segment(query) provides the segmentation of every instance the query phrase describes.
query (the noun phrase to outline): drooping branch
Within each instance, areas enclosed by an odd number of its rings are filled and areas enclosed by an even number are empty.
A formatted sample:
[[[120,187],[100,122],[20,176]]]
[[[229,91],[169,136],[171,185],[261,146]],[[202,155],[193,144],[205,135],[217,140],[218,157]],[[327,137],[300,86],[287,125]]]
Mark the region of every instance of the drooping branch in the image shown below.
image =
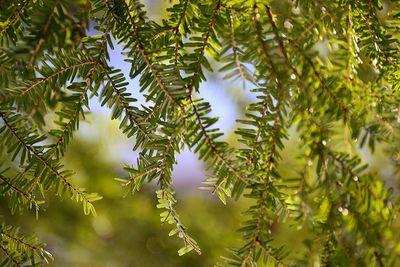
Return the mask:
[[[137,49],[139,53],[140,56],[146,64],[151,73],[155,79],[158,85],[162,92],[164,92],[167,98],[173,105],[178,106],[180,105],[171,94],[167,89],[166,86],[159,75],[157,70],[153,67],[152,63],[147,53],[145,46],[142,42],[140,34],[137,28],[137,24],[134,19],[130,13],[129,7],[126,1],[123,1],[125,10],[128,16],[128,19],[131,25],[131,31],[135,37],[136,39],[137,45]]]
[[[76,187],[63,175],[59,172],[57,167],[53,166],[51,162],[48,160],[38,151],[30,144],[26,143],[24,139],[13,126],[9,122],[6,115],[2,112],[0,112],[0,116],[2,119],[5,125],[9,130],[15,138],[33,157],[37,159],[40,164],[51,173],[65,185],[69,189],[72,194],[76,196],[81,200],[87,205],[88,211],[94,211],[93,207],[92,200],[90,200],[84,191]]]
[[[223,156],[214,143],[212,139],[208,134],[205,127],[202,122],[201,117],[193,100],[190,96],[189,100],[193,109],[196,119],[201,130],[201,133],[204,137],[208,145],[211,149],[213,153],[217,158],[219,160],[234,174],[236,178],[246,184],[248,181],[248,179],[244,178],[234,166]],[[224,181],[222,181],[218,184],[223,184]]]
[[[201,69],[202,65],[202,62],[204,55],[206,49],[209,44],[209,40],[211,37],[216,21],[218,15],[220,10],[222,1],[218,0],[213,11],[213,14],[208,24],[207,31],[204,38],[203,39],[202,45],[197,55],[197,58],[196,63],[194,69],[194,74],[193,74],[187,87],[188,87],[189,91],[188,97],[189,97],[193,94],[193,89],[195,89],[198,77],[200,74]]]

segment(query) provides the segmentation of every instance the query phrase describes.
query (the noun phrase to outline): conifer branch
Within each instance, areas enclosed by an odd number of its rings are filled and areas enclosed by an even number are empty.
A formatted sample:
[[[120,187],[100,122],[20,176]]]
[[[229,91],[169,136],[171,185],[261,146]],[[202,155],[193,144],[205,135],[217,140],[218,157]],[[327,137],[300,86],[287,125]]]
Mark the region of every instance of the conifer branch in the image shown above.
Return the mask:
[[[159,163],[159,178],[158,183],[162,192],[162,199],[169,199],[165,208],[168,210],[168,215],[164,219],[166,222],[171,216],[174,222],[179,239],[180,237],[184,242],[184,249],[192,249],[200,255],[201,253],[200,247],[198,246],[196,241],[195,241],[187,234],[185,229],[180,220],[178,214],[173,206],[174,202],[172,195],[173,191],[170,187],[171,181],[170,183],[171,177],[165,177],[171,175],[166,173],[167,171],[171,171],[172,167],[168,166],[168,157],[171,152],[174,153],[173,146],[179,133],[175,133],[177,134],[167,137],[168,141],[163,152],[162,158]]]
[[[0,28],[0,36],[4,34],[4,32],[10,28],[18,19],[19,18],[21,13],[26,9],[29,4],[31,0],[24,0],[23,2],[16,11],[16,12],[12,14],[12,16],[7,19],[7,22],[5,26],[1,27]]]
[[[264,245],[258,240],[257,239],[256,243],[264,252],[264,253],[268,255],[268,257],[272,258],[278,265],[279,266],[288,267],[288,265],[287,265],[280,260],[281,259],[276,258],[274,254],[270,252],[272,251]]]
[[[267,196],[269,192],[268,190],[270,182],[271,174],[275,160],[276,140],[280,122],[279,117],[279,107],[280,103],[278,99],[278,102],[274,117],[273,128],[271,132],[271,141],[270,146],[269,153],[266,166],[266,173],[264,178],[264,182],[263,189],[260,201],[260,206],[258,209],[258,213],[256,227],[250,244],[245,253],[240,265],[241,267],[245,267],[251,255],[254,251],[255,247],[259,242],[262,225],[265,219],[267,200]]]
[[[272,27],[275,37],[280,49],[287,64],[296,76],[298,78],[300,78],[300,76],[296,68],[291,63],[283,41],[282,36],[281,36],[274,20],[273,15],[271,11],[271,9],[269,5],[265,5],[267,12],[268,17]]]
[[[38,252],[41,252],[38,254],[42,254],[42,251],[43,249],[34,245],[30,244],[26,242],[22,239],[9,234],[8,233],[4,231],[0,231],[0,235],[1,237],[9,239],[17,243],[21,245],[19,246],[25,247],[30,250]]]
[[[168,137],[168,142],[166,146],[165,145],[165,150],[163,153],[163,155],[159,165],[160,172],[159,177],[159,182],[158,182],[160,185],[164,183],[168,183],[164,180],[165,171],[166,173],[168,155],[172,150],[173,149],[172,147],[175,141],[176,137],[175,135]]]
[[[209,136],[201,119],[201,117],[194,102],[193,101],[192,97],[190,95],[189,100],[193,109],[196,119],[201,130],[202,134],[206,140],[206,141],[208,145],[211,149],[216,157],[235,175],[237,179],[245,183],[245,184],[248,182],[247,179],[243,178],[241,174],[239,172],[221,153],[215,145],[211,137]],[[222,180],[219,184],[223,184]]]
[[[116,102],[118,106],[122,107],[131,124],[135,126],[145,137],[147,141],[151,141],[152,138],[145,128],[144,129],[141,123],[134,117],[133,113],[132,108],[129,104],[129,102],[120,90],[115,82],[112,78],[109,72],[109,68],[103,59],[103,55],[106,49],[107,49],[106,45],[108,33],[108,29],[102,36],[102,40],[100,46],[100,53],[97,57],[96,63],[93,67],[91,71],[95,72],[95,67],[99,67],[104,75],[109,84],[116,96]],[[142,121],[143,122],[147,122],[147,119]]]
[[[159,30],[161,31],[159,31],[155,34],[154,35],[150,40],[153,41],[157,40],[160,37],[165,35],[170,34],[175,32],[175,28],[173,27],[167,27],[165,28]]]
[[[56,11],[56,9],[59,4],[59,0],[56,0],[54,4],[48,17],[45,25],[41,32],[40,32],[38,41],[36,42],[33,53],[32,54],[29,61],[29,66],[33,66],[34,63],[43,43],[44,42],[50,26],[51,22],[52,21]]]
[[[135,37],[138,45],[137,50],[138,50],[141,57],[146,64],[156,81],[159,87],[165,94],[168,99],[173,105],[178,106],[179,106],[179,103],[177,102],[166,88],[166,86],[163,82],[158,74],[157,70],[153,67],[152,63],[148,56],[147,56],[144,44],[142,42],[141,37],[138,30],[135,22],[131,14],[130,13],[129,7],[126,1],[123,1],[126,13],[127,13],[129,21],[131,25],[131,30]]]
[[[3,248],[9,252],[10,248],[12,252],[14,247],[15,251],[15,255],[14,259],[20,264],[24,264],[25,260],[29,258],[33,258],[36,256],[47,263],[49,260],[53,259],[51,254],[44,249],[44,244],[39,242],[34,236],[23,236],[18,234],[18,228],[4,225],[0,225],[0,241],[1,239],[0,245],[5,244]],[[24,262],[20,261],[24,260]]]
[[[174,61],[175,65],[178,65],[179,49],[179,37],[178,39],[179,29],[184,19],[186,11],[188,6],[189,0],[185,0],[183,8],[179,16],[179,18],[178,22],[175,27],[174,25],[173,32],[175,41],[174,54]]]
[[[270,132],[269,131],[270,140],[266,165],[266,172],[264,177],[263,175],[262,191],[259,204],[257,208],[257,212],[255,228],[250,240],[250,243],[246,245],[240,264],[241,267],[245,267],[258,244],[262,244],[260,241],[262,228],[265,221],[265,217],[267,210],[267,198],[272,179],[271,177],[275,162],[277,141],[279,128],[281,127],[280,115],[282,102],[283,88],[281,81],[279,79],[278,73],[274,63],[271,59],[263,39],[261,24],[257,18],[257,5],[253,4],[253,20],[255,24],[255,28],[258,42],[262,48],[263,55],[270,68],[270,80],[275,82],[277,93],[277,102],[273,117],[272,128]],[[262,125],[260,125],[257,130],[256,137],[254,144],[258,141],[261,133]],[[262,105],[262,113],[266,112],[267,106],[266,97]],[[267,10],[270,20],[272,21],[272,15],[268,6],[267,5]],[[254,156],[254,147],[253,147],[251,156],[249,156],[248,164]],[[270,253],[266,253],[279,264],[280,264],[276,257],[271,257]],[[283,53],[285,50],[282,43],[280,47]],[[276,37],[279,43],[279,35],[276,35]],[[274,29],[275,24],[271,22]]]
[[[6,255],[16,267],[21,267],[23,266],[19,264],[19,263],[6,247],[4,247],[0,242],[0,248]]]
[[[74,129],[76,126],[79,120],[79,116],[82,111],[82,106],[87,98],[87,93],[90,89],[91,83],[91,78],[87,78],[86,85],[81,93],[78,101],[72,114],[67,123],[63,128],[61,133],[59,137],[52,148],[57,154],[58,154],[61,148],[64,147],[67,142],[66,139],[70,136],[72,136]]]
[[[23,96],[35,88],[56,77],[67,71],[77,68],[87,65],[92,65],[96,64],[96,61],[90,60],[87,61],[78,63],[77,63],[67,67],[65,67],[61,69],[47,77],[42,78],[38,80],[25,89],[20,93],[20,96]]]
[[[326,80],[318,70],[312,59],[299,47],[294,43],[290,42],[292,44],[296,46],[300,53],[309,65],[311,68],[313,73],[316,78],[321,84],[321,86],[323,90],[335,104],[340,110],[343,115],[344,121],[346,121],[346,116],[350,114],[350,118],[354,121],[356,121],[359,119],[355,114],[349,113],[348,109],[337,96],[333,93],[331,89],[327,84]],[[303,84],[304,83],[302,77],[298,77],[297,81]],[[306,84],[304,88],[307,88]]]
[[[37,208],[38,206],[35,200],[33,199],[31,194],[27,192],[24,191],[16,186],[10,182],[9,182],[7,178],[0,174],[0,180],[2,180],[4,184],[5,184],[15,192],[20,195],[24,197],[30,203],[31,203]]]
[[[93,206],[92,201],[88,198],[84,192],[76,187],[70,182],[61,174],[59,172],[55,167],[51,165],[51,163],[47,160],[31,145],[26,143],[23,138],[19,135],[17,131],[8,121],[4,113],[0,112],[0,116],[2,119],[5,125],[23,147],[29,151],[31,155],[39,161],[45,168],[62,182],[72,193],[77,195],[82,200],[90,206]]]
[[[333,237],[333,236],[332,232],[330,232],[323,245],[323,249],[321,263],[322,266],[327,267],[329,266],[329,259],[332,253],[332,249],[330,248],[330,244]]]
[[[310,30],[314,29],[318,22],[322,21],[327,15],[328,17],[328,13],[323,13],[320,17],[314,20],[299,34],[292,40],[290,41],[294,44],[292,45],[298,46],[301,41],[305,38],[305,34],[309,32]]]
[[[153,117],[154,119],[159,111],[160,111],[161,107],[162,106],[158,105],[152,108],[150,112],[149,112],[144,116],[142,121],[145,122],[149,122]]]
[[[379,29],[373,28],[373,23],[371,20],[375,15],[374,9],[373,9],[371,0],[368,0],[368,4],[367,2],[368,8],[366,14],[366,19],[368,27],[369,33],[373,38],[374,46],[375,49],[384,56],[385,60],[389,63],[392,64],[394,63],[392,59],[386,51],[386,50],[380,48],[380,42],[377,36],[376,30],[377,32]]]
[[[354,52],[353,45],[353,29],[352,14],[352,10],[350,2],[347,6],[347,13],[346,17],[347,21],[347,29],[346,33],[348,54],[347,67],[347,73],[346,80],[351,82],[352,78],[352,67],[353,69],[352,63],[351,63]]]
[[[245,73],[245,71],[239,58],[238,49],[235,38],[235,33],[234,24],[235,20],[233,14],[232,16],[232,11],[228,9],[229,22],[230,28],[230,44],[232,51],[234,60],[237,67],[239,71],[239,74],[242,80],[245,81],[247,80]]]
[[[106,67],[102,64],[99,65],[105,75],[106,78],[109,82],[113,90],[117,97],[116,100],[117,98],[118,105],[122,106],[125,112],[126,116],[128,116],[130,123],[136,127],[146,138],[149,142],[153,139],[141,125],[140,122],[136,120],[136,119],[133,115],[131,110],[131,106],[128,103],[123,95],[119,91],[111,77],[107,71]]]
[[[0,11],[0,148],[3,153],[0,157],[9,168],[0,173],[0,193],[11,210],[36,207],[53,198],[38,199],[39,194],[67,195],[83,204],[84,213],[94,213],[93,201],[99,198],[74,185],[71,171],[64,170],[62,160],[89,107],[89,95],[99,96],[100,104],[111,110],[111,120],[118,119],[121,132],[134,139],[133,150],[140,150],[135,166],[123,168],[130,174],[127,179],[117,179],[132,192],[142,189],[145,183],[157,182],[156,196],[161,222],[171,225],[170,236],[176,235],[184,244],[177,254],[182,255],[193,250],[200,254],[200,247],[188,233],[177,211],[173,172],[177,154],[186,147],[205,162],[211,173],[205,183],[226,205],[226,197],[248,198],[250,205],[243,215],[247,217],[239,230],[243,235],[243,244],[237,249],[231,249],[233,256],[225,261],[226,265],[246,267],[265,264],[280,266],[316,264],[397,266],[400,258],[396,250],[398,226],[394,222],[399,212],[397,196],[389,191],[393,181],[381,174],[371,172],[356,153],[356,146],[368,143],[372,153],[375,145],[391,142],[390,152],[382,152],[400,166],[399,136],[396,132],[400,120],[399,69],[400,48],[399,44],[400,4],[372,0],[360,1],[299,0],[294,3],[274,1],[202,1],[180,0],[170,4],[160,22],[149,17],[142,0],[85,0],[72,2],[57,0],[19,0]],[[243,80],[243,88],[249,81],[253,86],[238,103],[250,102],[243,115],[240,111],[234,146],[220,138],[225,134],[217,128],[218,118],[212,116],[214,107],[202,99],[201,88],[209,71],[220,64],[224,79]],[[20,235],[18,229],[0,224],[0,262],[7,267],[43,264],[51,257],[36,237]],[[289,255],[285,245],[277,247],[275,226],[285,225],[287,217],[306,232],[300,254]],[[129,78],[139,80],[139,93],[145,97],[145,103],[136,104],[135,93],[123,71],[112,66],[109,49],[114,49],[115,41],[130,66]],[[49,143],[46,133],[52,126],[47,119],[55,114],[57,127],[47,132],[55,139]],[[292,150],[294,141],[300,147]],[[86,24],[94,21],[94,29]],[[101,33],[89,36],[94,30]],[[346,152],[343,143],[351,148]],[[296,228],[287,233],[295,234]]]
[[[214,9],[213,14],[208,24],[208,26],[206,34],[203,40],[203,42],[197,57],[196,63],[194,69],[194,74],[193,74],[189,84],[187,87],[188,87],[189,92],[188,96],[191,96],[194,88],[196,87],[197,80],[201,70],[202,62],[202,57],[204,57],[204,53],[209,43],[209,40],[212,34],[214,25],[215,25],[217,17],[221,8],[221,0],[218,0],[216,4]]]
[[[128,179],[129,180],[122,185],[126,186],[131,185],[133,183],[137,180],[143,177],[145,177],[149,174],[162,169],[161,168],[160,166],[155,166],[151,168],[148,168],[146,171],[134,176],[132,176]]]

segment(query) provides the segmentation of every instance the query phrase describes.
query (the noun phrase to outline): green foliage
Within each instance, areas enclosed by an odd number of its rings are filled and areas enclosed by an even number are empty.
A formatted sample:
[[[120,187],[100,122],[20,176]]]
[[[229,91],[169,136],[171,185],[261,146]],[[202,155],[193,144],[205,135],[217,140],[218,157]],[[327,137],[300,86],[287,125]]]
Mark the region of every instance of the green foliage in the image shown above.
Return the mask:
[[[52,259],[52,255],[50,253],[43,249],[44,245],[38,241],[36,237],[32,236],[24,236],[20,234],[18,229],[13,227],[2,224],[0,227],[0,242],[1,240],[0,248],[2,252],[6,255],[6,258],[1,262],[1,266],[37,266],[41,262],[48,262]]]
[[[177,254],[182,255],[193,250],[201,255],[201,249],[177,212],[172,173],[178,153],[188,148],[207,164],[210,174],[204,186],[226,203],[228,198],[247,199],[250,205],[243,215],[244,221],[239,231],[243,236],[242,246],[229,249],[230,253],[220,264],[226,266],[396,266],[400,264],[399,253],[398,189],[387,181],[397,181],[400,109],[399,102],[399,25],[400,5],[395,1],[304,1],[241,1],[237,0],[199,1],[182,0],[171,3],[160,23],[148,18],[144,4],[135,0],[26,0],[0,3],[0,145],[1,150],[0,191],[12,213],[33,209],[39,215],[47,198],[54,194],[82,202],[84,214],[95,213],[94,202],[101,197],[75,185],[74,173],[64,167],[63,158],[95,96],[111,111],[111,119],[117,119],[122,133],[135,140],[132,149],[139,152],[135,165],[124,167],[130,177],[116,180],[133,192],[141,190],[145,183],[157,182],[156,194],[162,222],[171,225],[170,235],[179,237],[183,245]],[[201,85],[215,68],[228,80],[241,80],[256,100],[248,105],[235,130],[236,146],[223,140],[224,133],[216,127],[218,119],[212,116],[212,106],[202,98]],[[1,266],[36,266],[52,258],[36,238],[23,236],[14,227],[2,225],[0,231]],[[384,156],[393,158],[397,172],[389,179],[365,165],[365,154],[384,150]],[[307,232],[295,254],[289,242],[280,242],[275,227],[289,224]],[[123,72],[110,64],[110,53],[116,43],[121,46],[124,59],[130,64],[129,79],[139,79],[139,91],[134,92]],[[287,153],[288,143],[297,139],[298,153]],[[140,106],[136,104],[140,93],[146,102]],[[280,165],[289,158],[296,163],[286,166]],[[97,34],[92,34],[91,21]]]

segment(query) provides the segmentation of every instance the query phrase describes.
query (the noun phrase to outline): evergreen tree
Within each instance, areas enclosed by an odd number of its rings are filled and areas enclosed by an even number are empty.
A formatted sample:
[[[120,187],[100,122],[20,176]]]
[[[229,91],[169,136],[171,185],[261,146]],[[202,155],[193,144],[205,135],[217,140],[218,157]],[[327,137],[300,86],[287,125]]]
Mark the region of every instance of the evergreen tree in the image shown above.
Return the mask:
[[[244,214],[244,222],[240,229],[243,239],[241,247],[231,249],[219,264],[225,266],[399,266],[399,194],[387,185],[380,174],[369,169],[361,155],[384,149],[383,155],[393,159],[394,177],[398,172],[400,104],[399,46],[400,6],[397,1],[361,0],[310,1],[236,0],[188,0],[172,1],[161,23],[148,19],[143,3],[133,0],[0,0],[0,147],[2,155],[0,169],[0,192],[13,213],[34,209],[40,216],[46,195],[53,194],[82,202],[84,214],[95,214],[95,201],[102,198],[79,187],[74,178],[74,172],[63,167],[63,158],[68,146],[96,95],[102,104],[112,110],[111,119],[119,119],[121,131],[134,140],[134,150],[141,151],[134,165],[125,168],[130,178],[117,180],[133,192],[141,189],[144,183],[157,182],[157,197],[162,221],[172,225],[170,235],[183,240],[179,255],[192,251],[201,254],[201,248],[185,227],[175,208],[172,171],[176,155],[185,148],[192,150],[208,167],[213,176],[206,180],[206,187],[225,203],[227,198],[249,198],[251,205]],[[206,73],[220,71],[227,80],[242,80],[243,86],[250,87],[256,101],[247,106],[245,117],[237,120],[236,137],[239,145],[232,145],[220,138],[224,133],[214,126],[218,118],[211,117],[212,106],[202,99],[200,86],[206,79]],[[0,227],[0,246],[1,266],[39,266],[53,258],[37,237],[19,233],[18,226],[9,226],[6,217]],[[303,243],[308,252],[300,256],[275,242],[274,225],[288,222],[308,233]],[[116,43],[123,47],[123,55],[131,66],[129,77],[110,64],[109,53]],[[288,142],[299,138],[299,153],[287,156],[282,153]],[[285,166],[290,172],[278,168],[283,156],[293,157],[296,164]],[[139,76],[140,92],[133,91],[128,82]],[[135,103],[140,93],[147,103],[141,106]],[[91,24],[99,34],[88,35]]]

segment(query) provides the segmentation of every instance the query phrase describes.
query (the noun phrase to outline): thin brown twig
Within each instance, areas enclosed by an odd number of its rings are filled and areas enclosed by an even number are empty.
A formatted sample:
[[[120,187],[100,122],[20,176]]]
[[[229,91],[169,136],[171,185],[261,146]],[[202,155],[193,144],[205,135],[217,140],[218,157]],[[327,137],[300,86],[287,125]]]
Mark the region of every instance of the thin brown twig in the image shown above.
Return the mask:
[[[8,179],[2,175],[0,175],[0,180],[2,180],[2,181],[16,192],[17,192],[22,195],[32,203],[35,203],[33,204],[38,205],[34,202],[36,201],[32,198],[31,194],[24,191],[20,189],[8,181]]]
[[[39,39],[35,45],[34,51],[30,58],[28,65],[30,67],[34,64],[36,57],[42,45],[45,40],[46,35],[49,29],[50,24],[55,14],[56,9],[59,3],[59,0],[57,0],[54,5],[51,11],[44,28],[43,29],[40,33],[39,35]]]
[[[23,266],[18,263],[18,262],[8,250],[9,249],[5,248],[0,242],[0,248],[6,255],[11,261],[14,265],[18,267],[22,267]]]

